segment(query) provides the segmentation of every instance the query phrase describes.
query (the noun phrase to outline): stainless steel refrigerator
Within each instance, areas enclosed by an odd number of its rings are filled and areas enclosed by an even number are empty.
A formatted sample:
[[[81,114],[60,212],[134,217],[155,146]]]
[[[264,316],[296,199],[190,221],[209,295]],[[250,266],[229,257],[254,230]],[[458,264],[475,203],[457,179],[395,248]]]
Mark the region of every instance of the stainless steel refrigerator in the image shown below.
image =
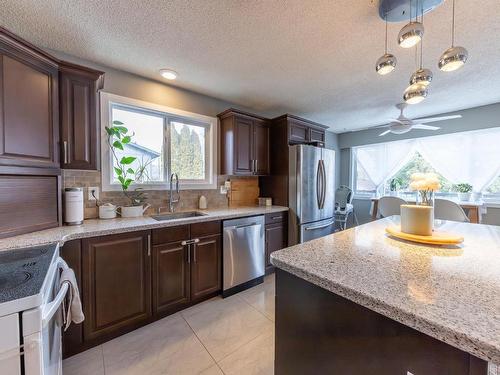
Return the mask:
[[[289,245],[301,243],[333,233],[335,225],[334,221],[335,167],[335,151],[309,145],[294,145],[289,147]]]

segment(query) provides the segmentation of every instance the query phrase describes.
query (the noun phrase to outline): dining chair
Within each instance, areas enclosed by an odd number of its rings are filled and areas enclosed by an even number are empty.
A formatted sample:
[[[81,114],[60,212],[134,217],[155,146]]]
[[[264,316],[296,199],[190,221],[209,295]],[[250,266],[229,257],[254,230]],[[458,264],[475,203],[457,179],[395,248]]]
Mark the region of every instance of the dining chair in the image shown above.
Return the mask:
[[[406,201],[398,197],[390,196],[384,196],[379,199],[378,204],[378,212],[382,217],[386,217],[394,215],[400,215],[400,206],[408,203]]]
[[[334,211],[335,223],[339,223],[341,231],[347,229],[347,224],[349,216],[352,215],[354,219],[355,224],[359,226],[359,223],[352,202],[354,196],[352,189],[347,186],[343,185],[336,189],[335,198],[335,204]]]
[[[443,220],[447,220],[461,222],[470,222],[470,221],[463,209],[459,204],[450,200],[444,199],[435,199],[434,206],[434,215],[435,219]]]

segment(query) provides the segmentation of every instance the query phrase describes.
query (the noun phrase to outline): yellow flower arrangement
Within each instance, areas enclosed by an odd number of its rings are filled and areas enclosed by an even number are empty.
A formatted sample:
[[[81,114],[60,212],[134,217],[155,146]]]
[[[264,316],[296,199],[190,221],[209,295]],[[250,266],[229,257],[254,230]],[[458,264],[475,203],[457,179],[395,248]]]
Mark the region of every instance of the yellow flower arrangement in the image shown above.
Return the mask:
[[[434,173],[415,173],[410,176],[410,189],[419,193],[421,197],[422,204],[427,205],[432,205],[432,192],[438,191],[441,187],[439,180],[438,175]]]

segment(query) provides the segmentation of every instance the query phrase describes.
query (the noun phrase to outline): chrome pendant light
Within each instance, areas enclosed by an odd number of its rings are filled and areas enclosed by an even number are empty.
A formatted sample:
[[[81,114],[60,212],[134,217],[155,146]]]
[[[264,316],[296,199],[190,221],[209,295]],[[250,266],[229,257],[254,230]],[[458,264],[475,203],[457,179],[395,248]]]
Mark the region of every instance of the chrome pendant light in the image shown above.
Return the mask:
[[[439,69],[446,72],[453,71],[458,69],[462,67],[466,62],[468,58],[468,51],[463,47],[454,45],[455,31],[455,0],[453,0],[452,11],[452,46],[443,53],[440,58],[438,64]]]
[[[428,90],[427,86],[421,83],[417,83],[410,85],[405,91],[403,97],[404,101],[409,104],[417,104],[423,101],[428,95]]]
[[[419,68],[411,75],[409,83],[411,85],[420,83],[426,86],[430,84],[433,78],[433,74],[431,70],[423,67],[423,39],[420,44],[420,57]],[[423,7],[421,10],[421,20],[422,26],[424,23],[424,18]]]
[[[388,74],[394,70],[397,64],[397,58],[393,55],[388,53],[387,49],[388,43],[388,28],[387,17],[385,20],[385,53],[377,60],[376,65],[376,70],[378,74],[383,75]]]
[[[424,27],[422,23],[418,22],[417,18],[413,22],[411,13],[412,9],[411,0],[410,1],[410,22],[403,27],[400,31],[398,35],[398,43],[401,47],[406,48],[410,48],[418,44],[422,40],[424,33]]]

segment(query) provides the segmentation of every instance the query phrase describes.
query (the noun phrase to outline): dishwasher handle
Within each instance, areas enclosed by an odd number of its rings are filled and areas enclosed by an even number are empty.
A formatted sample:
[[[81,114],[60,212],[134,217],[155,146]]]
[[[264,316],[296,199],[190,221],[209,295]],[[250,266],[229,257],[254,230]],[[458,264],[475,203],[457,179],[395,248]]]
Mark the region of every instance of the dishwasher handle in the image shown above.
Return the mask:
[[[240,229],[257,226],[261,226],[261,224],[256,222],[254,222],[252,223],[246,224],[233,226],[225,227],[224,230],[231,230]]]

